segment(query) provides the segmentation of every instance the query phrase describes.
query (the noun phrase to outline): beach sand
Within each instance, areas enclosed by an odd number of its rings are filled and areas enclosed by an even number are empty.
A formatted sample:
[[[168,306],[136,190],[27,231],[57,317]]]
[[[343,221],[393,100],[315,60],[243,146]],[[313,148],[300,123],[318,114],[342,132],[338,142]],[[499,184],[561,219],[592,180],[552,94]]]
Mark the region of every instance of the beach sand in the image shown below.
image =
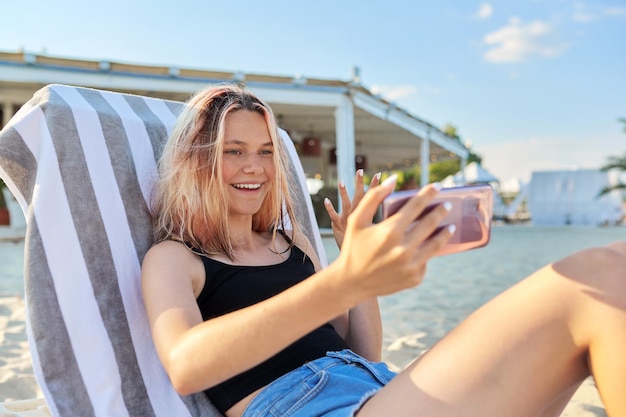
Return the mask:
[[[0,402],[6,402],[24,400],[43,397],[41,390],[37,384],[33,374],[30,352],[26,333],[25,318],[25,305],[23,299],[19,297],[0,297]],[[604,410],[596,389],[592,380],[588,379],[581,386],[563,413],[561,417],[606,417]]]
[[[16,297],[0,298],[0,402],[29,399],[42,397],[42,393],[33,374],[31,358],[26,332],[25,317],[25,305],[23,299]]]

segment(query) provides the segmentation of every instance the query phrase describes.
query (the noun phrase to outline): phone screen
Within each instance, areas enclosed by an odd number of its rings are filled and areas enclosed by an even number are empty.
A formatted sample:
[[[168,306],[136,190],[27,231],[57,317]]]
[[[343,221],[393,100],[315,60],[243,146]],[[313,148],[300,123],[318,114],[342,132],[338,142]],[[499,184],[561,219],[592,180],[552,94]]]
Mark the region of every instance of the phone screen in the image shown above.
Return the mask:
[[[437,256],[469,250],[487,245],[490,239],[492,214],[493,210],[493,189],[486,184],[459,187],[443,188],[428,207],[418,216],[416,216],[416,221],[435,207],[447,201],[452,204],[451,210],[441,223],[437,231],[453,223],[457,229],[450,239],[437,254]],[[383,201],[383,218],[389,217],[396,213],[410,198],[416,194],[418,190],[408,190],[393,193]]]

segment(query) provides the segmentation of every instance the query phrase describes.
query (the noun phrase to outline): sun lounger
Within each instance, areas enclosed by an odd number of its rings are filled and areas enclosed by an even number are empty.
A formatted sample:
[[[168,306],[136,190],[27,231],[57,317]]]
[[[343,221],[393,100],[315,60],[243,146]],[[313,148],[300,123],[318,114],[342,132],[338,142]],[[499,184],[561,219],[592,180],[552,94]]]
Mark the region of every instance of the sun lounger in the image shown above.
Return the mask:
[[[25,296],[27,304],[27,325],[35,375],[52,416],[95,416],[203,416],[220,416],[203,394],[181,397],[173,390],[154,350],[140,292],[140,265],[145,253],[152,243],[152,234],[147,205],[156,175],[156,161],[182,103],[118,93],[52,84],[42,89],[14,116],[0,133],[0,174],[18,201],[27,219],[25,251]],[[292,169],[299,186],[299,216],[324,263],[326,258],[307,189],[303,171],[291,140],[282,132],[291,156]],[[42,413],[43,402],[36,402],[34,412]],[[7,403],[2,406],[9,410],[16,403]],[[37,415],[24,410],[22,416]]]

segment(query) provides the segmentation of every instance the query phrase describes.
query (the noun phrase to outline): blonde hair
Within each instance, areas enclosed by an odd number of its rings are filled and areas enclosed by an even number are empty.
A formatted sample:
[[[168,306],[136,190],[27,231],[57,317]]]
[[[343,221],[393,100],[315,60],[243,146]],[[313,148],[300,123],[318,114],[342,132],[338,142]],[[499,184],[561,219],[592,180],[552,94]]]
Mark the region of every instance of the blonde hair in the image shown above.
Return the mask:
[[[165,146],[159,164],[160,175],[155,187],[152,205],[156,242],[171,239],[183,242],[205,255],[222,254],[234,261],[237,242],[233,241],[227,214],[228,210],[226,195],[227,189],[222,177],[222,158],[224,142],[224,126],[227,115],[235,111],[244,110],[260,113],[265,119],[274,149],[273,160],[276,172],[269,191],[258,212],[253,215],[252,230],[258,232],[271,232],[275,240],[277,230],[286,228],[286,214],[294,234],[300,229],[295,217],[286,150],[279,136],[277,125],[272,111],[266,103],[240,86],[228,84],[209,87],[195,94],[189,101],[181,113]]]

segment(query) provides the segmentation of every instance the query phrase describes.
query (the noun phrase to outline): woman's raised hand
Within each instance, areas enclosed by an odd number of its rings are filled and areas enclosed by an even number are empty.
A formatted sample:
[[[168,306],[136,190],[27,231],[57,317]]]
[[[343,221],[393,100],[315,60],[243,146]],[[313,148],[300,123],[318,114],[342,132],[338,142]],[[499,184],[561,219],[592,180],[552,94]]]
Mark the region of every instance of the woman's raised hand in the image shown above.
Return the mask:
[[[416,221],[419,216],[438,193],[439,187],[431,184],[423,188],[402,207],[396,214],[376,224],[372,224],[371,220],[382,201],[394,190],[396,177],[392,176],[379,186],[368,191],[358,206],[354,208],[347,221],[342,251],[333,266],[341,269],[337,275],[346,280],[343,284],[359,298],[390,294],[420,284],[426,271],[426,264],[449,239],[454,232],[453,226],[436,232],[439,223],[448,213],[450,206],[446,204],[440,205]]]
[[[345,184],[342,182],[339,183],[339,189],[341,201],[341,214],[337,213],[330,199],[326,198],[324,204],[331,220],[331,225],[337,245],[341,250],[347,224],[347,220],[350,215],[359,204],[365,194],[364,179],[364,174],[362,168],[356,171],[355,188],[355,194],[352,201],[349,196]],[[372,178],[369,188],[376,187],[380,181],[381,174],[377,173]],[[373,215],[370,221],[372,221]]]

